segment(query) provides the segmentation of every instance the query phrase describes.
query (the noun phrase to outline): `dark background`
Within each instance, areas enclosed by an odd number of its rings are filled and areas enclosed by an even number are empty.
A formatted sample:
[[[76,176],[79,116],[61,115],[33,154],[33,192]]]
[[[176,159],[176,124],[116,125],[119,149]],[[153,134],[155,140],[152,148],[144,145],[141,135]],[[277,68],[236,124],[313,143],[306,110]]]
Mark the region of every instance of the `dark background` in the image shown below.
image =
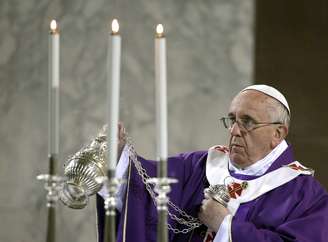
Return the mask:
[[[315,175],[326,188],[328,188],[328,178],[327,174],[328,168],[328,126],[327,97],[328,85],[327,81],[328,67],[328,0],[322,0],[309,1],[303,0],[269,0],[263,1],[257,0],[256,5],[255,50],[255,79],[257,83],[266,83],[278,87],[286,96],[290,106],[292,115],[291,126],[288,141],[293,145],[296,158],[305,165],[315,169]]]

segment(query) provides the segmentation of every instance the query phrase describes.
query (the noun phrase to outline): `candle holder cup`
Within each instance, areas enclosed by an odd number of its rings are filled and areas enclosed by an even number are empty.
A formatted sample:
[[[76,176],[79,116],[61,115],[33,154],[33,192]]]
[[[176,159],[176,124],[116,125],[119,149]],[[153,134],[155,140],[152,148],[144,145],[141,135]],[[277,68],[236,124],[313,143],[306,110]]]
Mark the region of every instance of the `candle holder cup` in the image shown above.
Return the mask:
[[[47,207],[55,207],[56,203],[57,202],[59,198],[59,194],[63,186],[64,181],[65,183],[66,178],[61,176],[46,174],[41,174],[37,176],[37,180],[44,181],[44,187],[47,191]]]

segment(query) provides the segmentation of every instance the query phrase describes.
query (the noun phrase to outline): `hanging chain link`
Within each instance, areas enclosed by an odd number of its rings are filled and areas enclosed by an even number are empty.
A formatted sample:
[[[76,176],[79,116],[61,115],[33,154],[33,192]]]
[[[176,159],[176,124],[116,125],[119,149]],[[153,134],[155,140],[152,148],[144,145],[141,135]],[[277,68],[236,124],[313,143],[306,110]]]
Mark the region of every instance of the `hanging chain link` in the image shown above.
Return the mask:
[[[168,223],[167,225],[169,230],[176,234],[179,233],[184,233],[184,234],[188,233],[198,227],[202,225],[202,224],[199,219],[189,215],[184,211],[179,208],[179,207],[169,200],[168,202],[168,206],[170,207],[178,213],[181,217],[179,217],[169,211],[168,212],[169,217],[173,220],[187,227],[181,230],[174,228]],[[131,138],[126,134],[126,143],[128,147],[128,149],[129,155],[136,168],[138,173],[142,180],[142,181],[150,195],[156,207],[156,194],[153,189],[152,185],[147,182],[147,181],[150,177],[142,166],[141,162],[139,161]]]

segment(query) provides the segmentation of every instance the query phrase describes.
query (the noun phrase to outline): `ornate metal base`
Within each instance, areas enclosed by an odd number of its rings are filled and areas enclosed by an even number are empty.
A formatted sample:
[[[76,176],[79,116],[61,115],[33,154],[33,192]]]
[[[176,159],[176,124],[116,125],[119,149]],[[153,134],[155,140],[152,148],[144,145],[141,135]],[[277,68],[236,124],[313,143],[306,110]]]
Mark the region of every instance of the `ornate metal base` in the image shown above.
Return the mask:
[[[167,210],[167,204],[169,199],[168,199],[167,195],[171,190],[170,184],[177,183],[178,181],[177,179],[165,177],[166,178],[151,178],[147,180],[147,183],[154,184],[154,190],[157,194],[156,200],[157,206],[157,210]]]
[[[116,178],[115,177],[109,178],[106,176],[101,176],[103,177],[98,177],[94,180],[100,184],[102,183],[104,187],[105,186],[108,193],[108,196],[105,198],[104,205],[106,215],[105,218],[105,235],[104,233],[105,242],[115,242],[116,240],[116,220],[115,218],[116,214],[117,198],[117,194],[119,186],[120,185],[125,182],[125,180]]]
[[[55,207],[57,200],[58,202],[59,197],[59,193],[62,188],[63,184],[66,179],[65,177],[56,176],[56,175],[45,174],[41,174],[37,176],[37,180],[38,180],[44,181],[44,187],[47,191],[47,207]]]
[[[103,177],[98,177],[94,180],[100,184],[104,184],[102,185],[105,186],[108,193],[108,195],[105,199],[105,203],[106,215],[111,215],[106,213],[111,213],[114,211],[115,214],[115,209],[117,205],[117,198],[116,198],[118,190],[119,185],[120,185],[126,182],[124,179],[112,178],[108,179],[108,177],[106,176],[101,176]]]
[[[46,241],[49,242],[55,242],[56,240],[56,204],[59,198],[59,193],[62,188],[63,184],[66,179],[63,177],[47,174],[41,174],[37,176],[38,181],[39,180],[44,181],[44,187],[47,191],[47,205],[48,211],[47,222],[47,226]]]
[[[170,184],[178,182],[178,180],[176,179],[164,177],[162,178],[151,178],[147,180],[147,183],[150,183],[155,185],[154,190],[157,194],[156,200],[158,216],[157,235],[157,241],[160,242],[168,242],[168,226],[167,219],[168,209],[167,205],[169,200],[167,194],[171,191]]]

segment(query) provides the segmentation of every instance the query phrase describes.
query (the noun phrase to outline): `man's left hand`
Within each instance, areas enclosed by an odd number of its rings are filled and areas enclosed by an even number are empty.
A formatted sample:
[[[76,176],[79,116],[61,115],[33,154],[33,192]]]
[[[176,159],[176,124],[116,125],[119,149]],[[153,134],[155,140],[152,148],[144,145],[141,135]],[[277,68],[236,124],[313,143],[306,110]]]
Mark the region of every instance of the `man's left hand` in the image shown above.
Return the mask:
[[[228,209],[226,208],[222,205],[206,195],[205,194],[205,198],[202,202],[202,205],[198,214],[198,218],[211,230],[214,232],[218,231],[220,226],[226,215],[230,214],[229,213]]]

